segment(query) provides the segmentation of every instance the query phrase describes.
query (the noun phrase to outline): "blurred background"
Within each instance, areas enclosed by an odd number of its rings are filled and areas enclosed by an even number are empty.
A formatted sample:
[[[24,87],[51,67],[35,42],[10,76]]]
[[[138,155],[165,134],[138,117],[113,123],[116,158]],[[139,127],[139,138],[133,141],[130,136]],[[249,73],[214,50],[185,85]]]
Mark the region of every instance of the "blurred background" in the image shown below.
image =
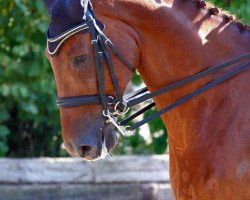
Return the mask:
[[[42,1],[20,0],[0,0],[0,157],[63,157],[67,156],[62,144],[61,129],[60,124],[59,113],[55,103],[56,99],[56,89],[54,79],[50,65],[45,57],[44,53],[46,42],[45,36],[47,31],[48,17]],[[144,126],[136,132],[133,136],[123,139],[116,149],[112,153],[116,155],[129,154],[162,154],[167,153],[167,132],[160,118]],[[249,24],[250,20],[250,0],[210,0],[214,3],[222,8],[235,14],[245,22]],[[135,74],[132,82],[135,87],[139,87],[142,83],[139,74]],[[150,111],[147,115],[155,111]]]

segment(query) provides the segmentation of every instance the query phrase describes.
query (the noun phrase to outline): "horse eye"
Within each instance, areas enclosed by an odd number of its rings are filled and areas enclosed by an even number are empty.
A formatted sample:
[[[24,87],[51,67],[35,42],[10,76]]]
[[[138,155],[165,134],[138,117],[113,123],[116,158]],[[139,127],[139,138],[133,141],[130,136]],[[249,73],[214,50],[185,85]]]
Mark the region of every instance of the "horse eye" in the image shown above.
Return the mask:
[[[81,67],[82,65],[87,63],[88,57],[85,53],[84,55],[82,55],[74,57],[74,66],[77,68]]]

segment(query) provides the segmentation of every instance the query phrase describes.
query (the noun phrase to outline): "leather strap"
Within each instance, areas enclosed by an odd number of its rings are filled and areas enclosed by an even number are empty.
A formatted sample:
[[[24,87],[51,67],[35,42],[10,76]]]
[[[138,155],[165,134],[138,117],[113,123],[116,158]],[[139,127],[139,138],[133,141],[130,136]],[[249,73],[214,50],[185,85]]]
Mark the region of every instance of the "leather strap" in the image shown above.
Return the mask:
[[[242,71],[245,70],[250,67],[250,62],[248,62],[244,64],[239,66],[232,70],[226,73],[222,76],[210,82],[206,85],[194,91],[183,97],[166,107],[161,110],[142,120],[141,121],[134,124],[128,128],[131,131],[156,118],[167,112],[176,107],[186,102],[190,99],[211,88],[236,75]]]
[[[93,45],[94,55],[95,65],[97,78],[98,86],[98,92],[103,109],[105,112],[107,109],[107,104],[105,100],[104,93],[105,95],[105,90],[104,85],[105,87],[104,80],[104,75],[103,58],[103,53],[99,48],[98,43],[98,39],[96,33],[95,28],[91,23],[90,30],[92,41],[91,41]]]
[[[105,45],[105,44],[102,39],[99,39],[100,44],[104,53],[108,66],[112,81],[112,82],[114,86],[117,97],[120,102],[122,102],[123,98],[122,100],[122,95],[119,85],[118,80],[116,74],[114,70],[113,64],[111,58]]]
[[[126,60],[125,58],[119,51],[112,43],[108,38],[105,42],[106,42],[106,43],[118,58],[131,70],[129,71],[135,72],[135,67]]]
[[[129,107],[139,104],[147,100],[160,95],[167,92],[197,80],[202,78],[210,74],[212,74],[221,70],[227,67],[231,66],[244,60],[250,58],[250,53],[247,53],[222,64],[212,67],[193,75],[185,78],[181,80],[164,87],[160,89],[146,94],[137,98],[136,99],[136,95],[132,96],[135,98],[129,99],[128,98],[127,103]],[[147,88],[143,88],[142,91],[147,91]]]
[[[122,120],[118,123],[120,126],[124,126],[131,121],[142,114],[149,110],[155,106],[155,102],[152,102],[152,103],[148,105],[132,115],[128,117],[123,120]]]
[[[70,97],[58,97],[57,102],[57,106],[60,108],[65,108],[76,107],[84,105],[101,104],[100,98],[98,94],[94,94],[96,95],[86,95]],[[109,105],[116,104],[117,102],[114,97],[107,94],[105,94],[106,101],[108,104]]]

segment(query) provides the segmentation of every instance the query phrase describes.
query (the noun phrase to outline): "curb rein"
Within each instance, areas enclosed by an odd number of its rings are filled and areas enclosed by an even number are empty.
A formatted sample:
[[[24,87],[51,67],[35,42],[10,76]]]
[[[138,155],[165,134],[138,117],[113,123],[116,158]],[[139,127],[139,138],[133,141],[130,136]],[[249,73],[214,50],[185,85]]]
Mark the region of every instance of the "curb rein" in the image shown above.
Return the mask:
[[[110,55],[107,49],[108,46],[116,56],[133,72],[135,72],[135,68],[127,61],[110,40],[100,29],[96,23],[94,18],[92,16],[91,19],[53,38],[49,38],[47,33],[47,45],[48,53],[52,56],[56,55],[60,47],[64,41],[73,35],[82,31],[90,32],[91,36],[91,42],[93,46],[95,65],[98,84],[98,94],[92,95],[86,95],[67,97],[58,97],[57,102],[57,106],[60,108],[65,108],[76,107],[86,105],[101,104],[103,108],[103,116],[107,118],[107,123],[112,123],[122,135],[130,136],[133,130],[154,119],[160,116],[166,112],[182,104],[197,95],[219,84],[246,69],[250,66],[250,61],[247,62],[236,67],[228,72],[205,85],[177,100],[168,106],[158,111],[144,119],[130,126],[126,126],[126,124],[155,106],[155,103],[153,102],[130,116],[118,122],[117,116],[126,114],[130,107],[132,107],[162,94],[177,88],[211,74],[250,58],[250,53],[245,54],[219,65],[214,66],[166,86],[158,90],[151,92],[150,93],[146,87],[123,96],[121,92]],[[105,93],[104,67],[104,58],[106,59],[113,84],[115,89],[116,97]],[[54,46],[52,50],[50,49],[50,45]],[[112,106],[112,112],[108,109]]]

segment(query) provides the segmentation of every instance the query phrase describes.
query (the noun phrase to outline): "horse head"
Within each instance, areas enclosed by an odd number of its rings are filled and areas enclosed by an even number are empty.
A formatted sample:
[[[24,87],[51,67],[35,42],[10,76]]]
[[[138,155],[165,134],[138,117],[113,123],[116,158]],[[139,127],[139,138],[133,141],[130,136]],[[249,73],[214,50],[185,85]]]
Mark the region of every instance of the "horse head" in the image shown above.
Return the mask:
[[[119,48],[122,54],[136,67],[139,61],[138,46],[130,30],[126,35],[127,27],[109,18],[99,16],[102,22],[96,20],[91,6],[88,1],[62,0],[53,0],[55,1],[44,0],[50,13],[50,22],[48,32],[48,46],[46,52],[47,57],[52,66],[55,78],[59,97],[75,97],[85,95],[90,95],[95,96],[100,93],[98,85],[98,81],[97,70],[95,57],[93,33],[91,30],[96,29],[101,30],[105,27],[102,24],[107,25],[103,32],[110,37],[114,43],[119,44]],[[118,139],[115,126],[107,121],[107,118],[103,116],[103,106],[100,104],[79,105],[75,107],[64,107],[60,108],[60,113],[63,139],[67,151],[73,156],[79,156],[88,160],[93,160],[103,155],[104,152],[109,152],[116,144]],[[111,59],[113,63],[113,69],[116,75],[121,94],[123,93],[133,74],[113,53],[110,53]],[[107,65],[107,61],[103,61],[103,79],[104,93],[114,97],[116,96],[115,89],[110,71]],[[99,35],[96,39],[100,36],[97,30],[95,34]],[[84,30],[84,26],[88,28],[88,30]],[[79,31],[74,32],[78,27]],[[113,108],[106,108],[112,111]]]

